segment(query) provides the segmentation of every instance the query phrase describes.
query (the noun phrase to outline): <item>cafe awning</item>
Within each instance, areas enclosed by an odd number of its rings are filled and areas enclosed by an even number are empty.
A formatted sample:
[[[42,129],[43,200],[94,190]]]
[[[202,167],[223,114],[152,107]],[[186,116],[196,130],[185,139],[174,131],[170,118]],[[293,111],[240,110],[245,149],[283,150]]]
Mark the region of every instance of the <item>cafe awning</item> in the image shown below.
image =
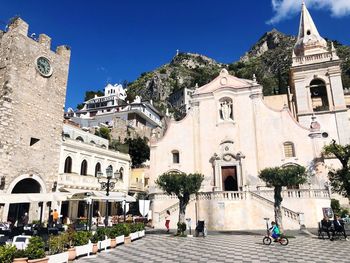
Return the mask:
[[[37,202],[62,201],[67,200],[67,194],[65,193],[56,192],[54,193],[26,193],[0,194],[0,203],[6,204],[7,203],[26,203]]]
[[[59,189],[61,190],[67,193],[67,192],[71,194],[69,195],[67,200],[84,200],[87,198],[89,198],[93,200],[108,200],[112,202],[121,202],[125,200],[127,202],[136,202],[135,198],[125,193],[119,192],[110,192],[108,197],[107,195],[106,197],[106,192],[93,190],[73,189],[69,188],[65,188],[63,189]]]

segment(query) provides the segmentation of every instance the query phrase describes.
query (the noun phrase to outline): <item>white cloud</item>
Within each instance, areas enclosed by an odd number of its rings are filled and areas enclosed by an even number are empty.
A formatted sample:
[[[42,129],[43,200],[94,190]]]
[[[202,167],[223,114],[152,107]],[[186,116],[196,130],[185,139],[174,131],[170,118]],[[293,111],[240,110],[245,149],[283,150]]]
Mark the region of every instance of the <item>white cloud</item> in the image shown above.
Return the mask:
[[[275,13],[273,17],[266,23],[270,24],[274,24],[279,22],[282,20],[287,19],[295,14],[300,12],[302,0],[272,0],[272,8]],[[350,15],[350,0],[305,0],[307,7],[312,9],[325,9],[330,11],[332,16],[336,17],[340,17]]]

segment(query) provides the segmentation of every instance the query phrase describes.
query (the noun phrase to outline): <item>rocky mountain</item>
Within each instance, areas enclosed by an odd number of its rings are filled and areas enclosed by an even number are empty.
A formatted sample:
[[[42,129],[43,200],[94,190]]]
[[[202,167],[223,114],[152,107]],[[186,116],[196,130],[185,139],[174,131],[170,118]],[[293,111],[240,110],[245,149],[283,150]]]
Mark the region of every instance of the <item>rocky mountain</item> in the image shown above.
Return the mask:
[[[231,74],[241,78],[252,79],[253,74],[257,76],[257,81],[263,85],[263,89],[264,95],[282,94],[286,93],[289,81],[289,69],[292,63],[292,52],[296,37],[286,35],[274,29],[264,34],[258,41],[239,61],[228,64],[220,63],[203,55],[187,53],[180,53],[173,58],[170,63],[162,66],[151,72],[142,73],[140,77],[133,82],[128,84],[128,100],[133,99],[136,95],[140,95],[144,99],[152,99],[157,107],[164,112],[165,108],[170,106],[168,100],[170,94],[175,91],[185,87],[194,89],[197,83],[200,86],[209,82],[218,75],[222,68],[227,68]],[[333,41],[339,57],[343,60],[342,66],[343,72],[343,82],[344,88],[350,88],[350,47],[343,45],[336,41]]]
[[[205,56],[197,54],[185,53],[180,53],[173,57],[173,58],[169,64],[166,64],[158,68],[151,72],[142,73],[140,77],[133,82],[127,85],[127,100],[132,101],[135,96],[137,95],[141,96],[143,100],[150,100],[152,99],[156,106],[162,110],[169,106],[167,101],[169,96],[172,92],[176,91],[185,87],[194,89],[197,83],[200,86],[207,83],[217,76],[222,68],[228,66],[218,62]]]

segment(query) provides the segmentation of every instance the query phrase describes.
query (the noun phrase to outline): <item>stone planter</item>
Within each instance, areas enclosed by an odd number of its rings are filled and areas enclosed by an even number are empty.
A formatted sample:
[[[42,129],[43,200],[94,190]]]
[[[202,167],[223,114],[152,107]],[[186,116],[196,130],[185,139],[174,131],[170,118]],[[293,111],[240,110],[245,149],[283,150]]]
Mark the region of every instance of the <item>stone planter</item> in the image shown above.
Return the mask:
[[[121,244],[124,243],[124,239],[125,241],[124,236],[123,234],[122,236],[120,236],[116,237],[116,242],[117,244]]]
[[[48,257],[44,257],[46,258],[36,259],[28,260],[28,263],[48,263],[49,259]]]
[[[61,253],[60,253],[48,256],[49,258],[49,259],[48,263],[64,263],[68,262],[68,258],[69,254],[68,252],[63,252]]]
[[[124,244],[126,245],[131,244],[131,236],[130,235],[126,237],[124,237]]]
[[[139,236],[138,237],[138,232],[133,232],[135,233],[130,233],[131,240],[134,240],[138,238]]]
[[[111,248],[115,248],[117,245],[116,239],[114,238],[112,238],[110,242],[110,246]]]
[[[145,230],[141,230],[143,231],[138,231],[138,234],[139,238],[146,236],[145,235]]]
[[[92,248],[92,254],[96,254],[98,251],[98,244],[96,243],[91,244],[93,245]]]
[[[28,258],[15,258],[14,260],[13,258],[13,263],[27,263]]]
[[[68,251],[68,259],[69,261],[73,261],[76,257],[76,249],[75,247],[73,248],[69,248]]]

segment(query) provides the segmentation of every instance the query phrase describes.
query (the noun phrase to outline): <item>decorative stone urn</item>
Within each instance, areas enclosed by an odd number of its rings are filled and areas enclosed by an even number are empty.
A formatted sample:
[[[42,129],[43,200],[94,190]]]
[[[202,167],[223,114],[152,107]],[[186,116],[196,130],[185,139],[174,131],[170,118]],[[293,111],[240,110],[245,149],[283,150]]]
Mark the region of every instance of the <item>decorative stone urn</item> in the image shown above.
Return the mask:
[[[110,244],[111,248],[115,248],[117,245],[116,239],[114,238],[115,239],[111,239],[111,243]]]
[[[27,263],[28,258],[14,258],[13,261],[13,263]]]
[[[130,244],[131,244],[131,236],[130,235],[126,237],[124,237],[124,243],[125,245]]]
[[[74,246],[73,248],[69,248],[68,251],[68,259],[69,261],[73,261],[76,257],[76,249]]]
[[[96,243],[91,244],[93,245],[92,249],[92,253],[95,254],[98,252],[98,244]]]
[[[48,257],[44,257],[46,258],[36,259],[28,260],[28,263],[48,263],[49,259]]]

